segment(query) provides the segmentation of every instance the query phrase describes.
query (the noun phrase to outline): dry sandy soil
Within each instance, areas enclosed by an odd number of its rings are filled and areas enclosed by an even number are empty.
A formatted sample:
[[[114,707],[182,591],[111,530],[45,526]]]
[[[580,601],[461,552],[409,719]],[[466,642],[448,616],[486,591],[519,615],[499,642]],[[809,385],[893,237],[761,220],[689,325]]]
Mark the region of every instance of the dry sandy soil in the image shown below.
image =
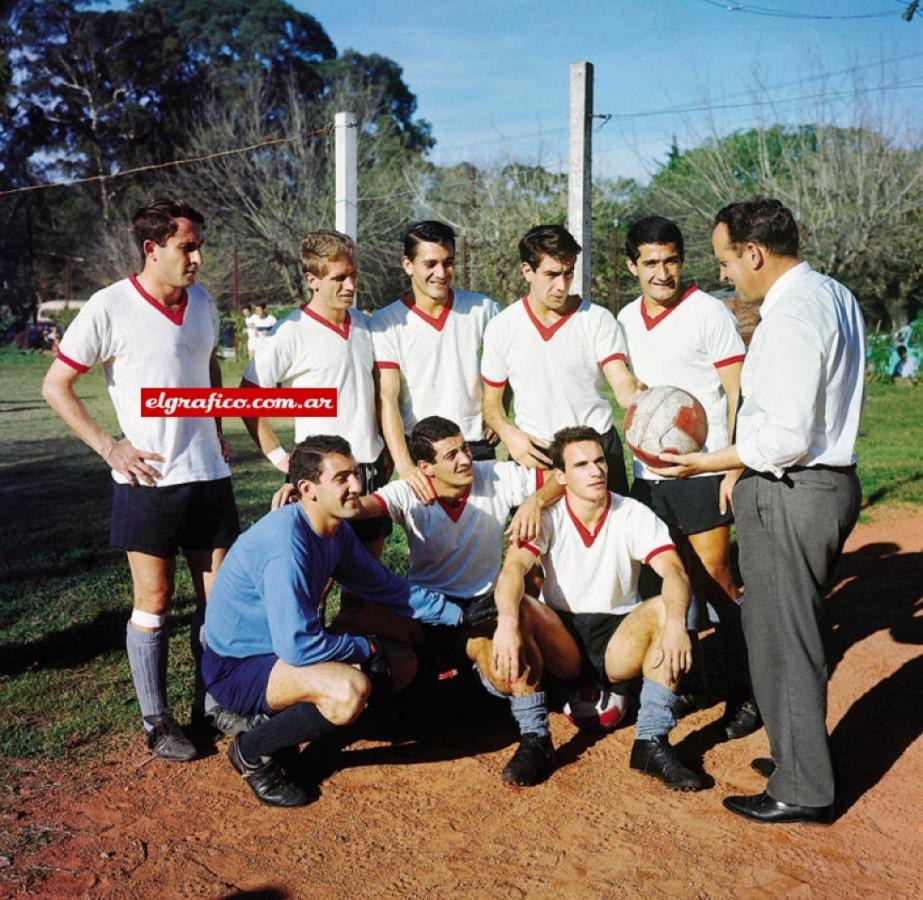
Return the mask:
[[[317,802],[299,811],[280,811],[259,806],[224,758],[224,748],[191,765],[170,765],[150,757],[138,741],[81,764],[18,764],[2,795],[0,834],[11,855],[0,859],[0,894],[55,896],[363,897],[554,896],[920,896],[923,892],[923,697],[923,619],[919,613],[923,570],[923,510],[889,511],[852,534],[827,606],[833,627],[829,723],[840,779],[838,818],[831,827],[752,825],[723,810],[720,800],[727,794],[758,792],[764,784],[748,763],[768,750],[764,731],[732,744],[717,741],[718,706],[682,720],[672,736],[682,755],[707,773],[710,788],[694,795],[676,795],[626,767],[633,727],[601,737],[577,733],[561,715],[553,716],[553,734],[560,751],[559,767],[544,785],[519,792],[504,787],[498,778],[515,738],[494,716],[475,724],[458,722],[451,688],[444,688],[441,722],[427,729],[420,740],[364,741],[347,748],[324,773],[315,758],[314,781],[321,775]]]

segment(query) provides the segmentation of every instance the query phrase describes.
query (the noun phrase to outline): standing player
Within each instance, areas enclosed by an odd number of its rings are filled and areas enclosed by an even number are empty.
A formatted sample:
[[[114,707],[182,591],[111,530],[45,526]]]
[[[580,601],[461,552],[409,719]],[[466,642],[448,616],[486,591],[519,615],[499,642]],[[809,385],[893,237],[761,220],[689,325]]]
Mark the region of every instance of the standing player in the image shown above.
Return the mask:
[[[194,282],[202,261],[204,217],[185,201],[157,200],[133,213],[131,226],[142,257],[141,272],[95,293],[80,311],[61,341],[60,351],[44,379],[43,396],[64,422],[111,466],[114,484],[110,538],[112,546],[126,550],[132,577],[134,607],[125,637],[129,662],[149,745],[163,759],[186,761],[195,757],[195,747],[179,728],[166,701],[167,635],[163,628],[174,586],[176,556],[181,547],[189,564],[200,614],[218,567],[240,530],[227,461],[230,454],[220,434],[220,418],[141,418],[140,388],[220,387],[220,371],[215,354],[219,331],[219,314],[209,294]],[[101,364],[124,438],[116,440],[95,421],[74,392],[75,382],[97,362]],[[194,650],[201,619],[192,621]]]
[[[203,671],[208,688],[224,707],[246,717],[260,716],[256,726],[237,735],[228,749],[229,760],[261,802],[276,806],[299,806],[309,802],[309,796],[286,777],[274,755],[283,749],[317,739],[354,720],[364,709],[374,688],[399,690],[413,680],[417,663],[409,647],[386,639],[328,632],[323,623],[322,602],[327,581],[332,577],[361,596],[391,607],[397,614],[437,624],[456,625],[462,610],[441,595],[415,588],[374,560],[359,544],[351,529],[340,527],[359,513],[361,482],[349,445],[342,437],[314,435],[296,447],[291,456],[290,477],[297,490],[298,502],[270,512],[239,538],[219,575],[206,613]]]
[[[384,445],[377,428],[373,371],[373,347],[368,318],[353,308],[358,281],[356,247],[350,238],[336,231],[315,231],[303,239],[300,252],[305,281],[312,294],[310,302],[287,316],[259,346],[255,357],[246,368],[241,386],[272,388],[280,383],[285,387],[335,387],[338,393],[338,417],[296,417],[295,440],[299,443],[314,434],[336,434],[347,439],[358,462],[361,481],[366,493],[387,482],[389,475],[381,456]],[[268,418],[244,419],[246,427],[264,454],[281,472],[288,472],[289,453],[281,446]],[[358,536],[373,555],[379,557],[391,526],[387,518],[355,524]]]
[[[407,481],[421,500],[432,500],[432,490],[411,459],[405,438],[419,420],[436,413],[458,423],[476,459],[493,459],[494,451],[484,426],[480,406],[482,389],[479,374],[479,355],[487,322],[500,311],[496,303],[485,295],[452,289],[455,269],[455,232],[448,226],[434,220],[412,224],[405,235],[402,267],[410,279],[410,292],[374,314],[372,319],[382,432],[400,478]]]
[[[675,222],[653,215],[635,222],[628,230],[625,245],[628,269],[640,280],[641,296],[626,306],[617,317],[627,341],[628,362],[636,377],[649,386],[670,385],[685,389],[703,404],[709,421],[704,451],[727,447],[733,432],[740,390],[740,377],[745,351],[734,317],[723,303],[681,279],[684,257],[684,237]],[[732,517],[728,498],[737,476],[705,474],[690,480],[669,479],[635,458],[631,496],[647,505],[671,528],[699,598],[710,601],[718,614],[725,653],[728,693],[724,727],[727,739],[741,738],[759,728],[759,717],[750,686],[737,598],[739,594],[730,566],[730,524]]]
[[[495,591],[499,622],[493,640],[494,664],[501,678],[514,679],[520,671],[523,645],[518,609],[523,596],[523,578],[539,556],[545,575],[540,599],[558,613],[549,630],[576,669],[582,656],[596,671],[603,684],[644,676],[635,740],[629,766],[664,782],[671,790],[700,790],[701,779],[679,761],[666,736],[675,723],[676,689],[680,676],[691,666],[691,645],[684,625],[690,597],[689,582],[666,527],[646,506],[607,490],[607,465],[600,435],[590,428],[578,426],[559,430],[548,450],[554,464],[554,477],[565,489],[565,499],[543,512],[540,537],[531,542],[510,546]],[[662,594],[642,602],[637,587],[641,562],[651,566],[663,580]]]
[[[775,199],[759,198],[724,206],[715,219],[712,241],[723,280],[732,282],[742,300],[762,300],[761,322],[754,335],[742,374],[743,405],[738,417],[736,444],[722,450],[676,457],[668,474],[682,476],[746,467],[732,493],[745,589],[742,614],[755,696],[769,737],[772,760],[754,760],[755,769],[771,776],[764,794],[724,799],[726,808],[758,822],[831,822],[835,787],[826,727],[827,675],[821,618],[824,593],[858,513],[862,494],[855,470],[855,448],[864,394],[865,329],[858,302],[846,288],[799,259],[799,229],[790,211]]]
[[[629,493],[621,442],[613,424],[611,406],[603,391],[607,380],[620,404],[627,407],[638,390],[638,384],[627,368],[624,339],[611,312],[569,293],[580,244],[560,225],[534,227],[518,243],[522,270],[530,292],[491,321],[485,334],[481,373],[485,384],[483,404],[484,420],[506,445],[512,458],[525,467],[549,468],[551,462],[546,449],[557,430],[572,425],[590,426],[601,433],[608,467],[609,488],[623,495]],[[509,420],[502,400],[507,383],[513,389],[516,425]]]

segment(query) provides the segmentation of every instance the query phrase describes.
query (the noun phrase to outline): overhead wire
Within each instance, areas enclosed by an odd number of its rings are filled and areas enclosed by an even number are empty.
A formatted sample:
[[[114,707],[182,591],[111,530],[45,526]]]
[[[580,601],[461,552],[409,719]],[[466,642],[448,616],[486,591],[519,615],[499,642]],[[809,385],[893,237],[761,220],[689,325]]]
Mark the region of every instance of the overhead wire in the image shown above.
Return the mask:
[[[729,2],[720,0],[701,0],[699,1],[728,12],[737,12],[768,17],[805,20],[853,20],[879,18],[899,18],[898,14],[893,10],[870,13],[840,15],[816,14],[770,8],[733,0]]]

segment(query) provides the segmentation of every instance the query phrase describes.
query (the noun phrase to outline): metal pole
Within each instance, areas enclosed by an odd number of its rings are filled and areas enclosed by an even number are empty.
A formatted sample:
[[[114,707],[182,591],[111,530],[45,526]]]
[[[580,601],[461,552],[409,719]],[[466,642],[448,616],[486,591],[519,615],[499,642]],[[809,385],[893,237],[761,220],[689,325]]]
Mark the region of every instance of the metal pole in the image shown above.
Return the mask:
[[[345,112],[335,113],[335,169],[336,175],[335,198],[335,215],[336,229],[357,241],[357,155],[356,120],[354,114]]]
[[[470,275],[469,237],[465,234],[462,238],[462,289],[468,291],[471,285]]]
[[[612,272],[611,303],[611,311],[616,317],[620,310],[620,298],[619,294],[620,286],[621,262],[621,245],[619,231],[619,220],[617,216],[613,223],[611,254]]]
[[[591,205],[592,171],[591,133],[593,102],[593,65],[585,60],[570,64],[569,162],[568,175],[568,228],[583,249],[582,254],[578,257],[575,270],[574,289],[585,299],[590,299],[591,279]]]
[[[240,313],[239,294],[239,258],[237,245],[235,244],[233,252],[233,276],[232,287],[233,307],[235,312]]]

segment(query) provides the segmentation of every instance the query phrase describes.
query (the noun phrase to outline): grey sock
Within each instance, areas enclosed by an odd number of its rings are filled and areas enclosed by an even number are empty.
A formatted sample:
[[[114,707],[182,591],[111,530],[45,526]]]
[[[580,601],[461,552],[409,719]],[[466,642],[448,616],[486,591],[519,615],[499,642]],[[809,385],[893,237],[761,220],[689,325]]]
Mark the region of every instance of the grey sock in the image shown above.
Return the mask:
[[[511,711],[522,735],[532,733],[543,737],[549,735],[548,722],[548,712],[545,691],[540,691],[530,695],[514,697],[510,698]]]
[[[677,695],[665,687],[644,677],[640,698],[640,707],[637,719],[636,734],[636,740],[650,740],[662,737],[668,734],[676,722],[673,711],[677,701]]]
[[[166,695],[167,649],[167,637],[163,628],[155,632],[143,632],[134,627],[129,620],[126,631],[126,644],[131,672],[143,719],[170,712]]]
[[[472,663],[473,668],[487,692],[493,696],[502,699],[507,699],[509,695],[501,693],[483,674],[476,663]]]

